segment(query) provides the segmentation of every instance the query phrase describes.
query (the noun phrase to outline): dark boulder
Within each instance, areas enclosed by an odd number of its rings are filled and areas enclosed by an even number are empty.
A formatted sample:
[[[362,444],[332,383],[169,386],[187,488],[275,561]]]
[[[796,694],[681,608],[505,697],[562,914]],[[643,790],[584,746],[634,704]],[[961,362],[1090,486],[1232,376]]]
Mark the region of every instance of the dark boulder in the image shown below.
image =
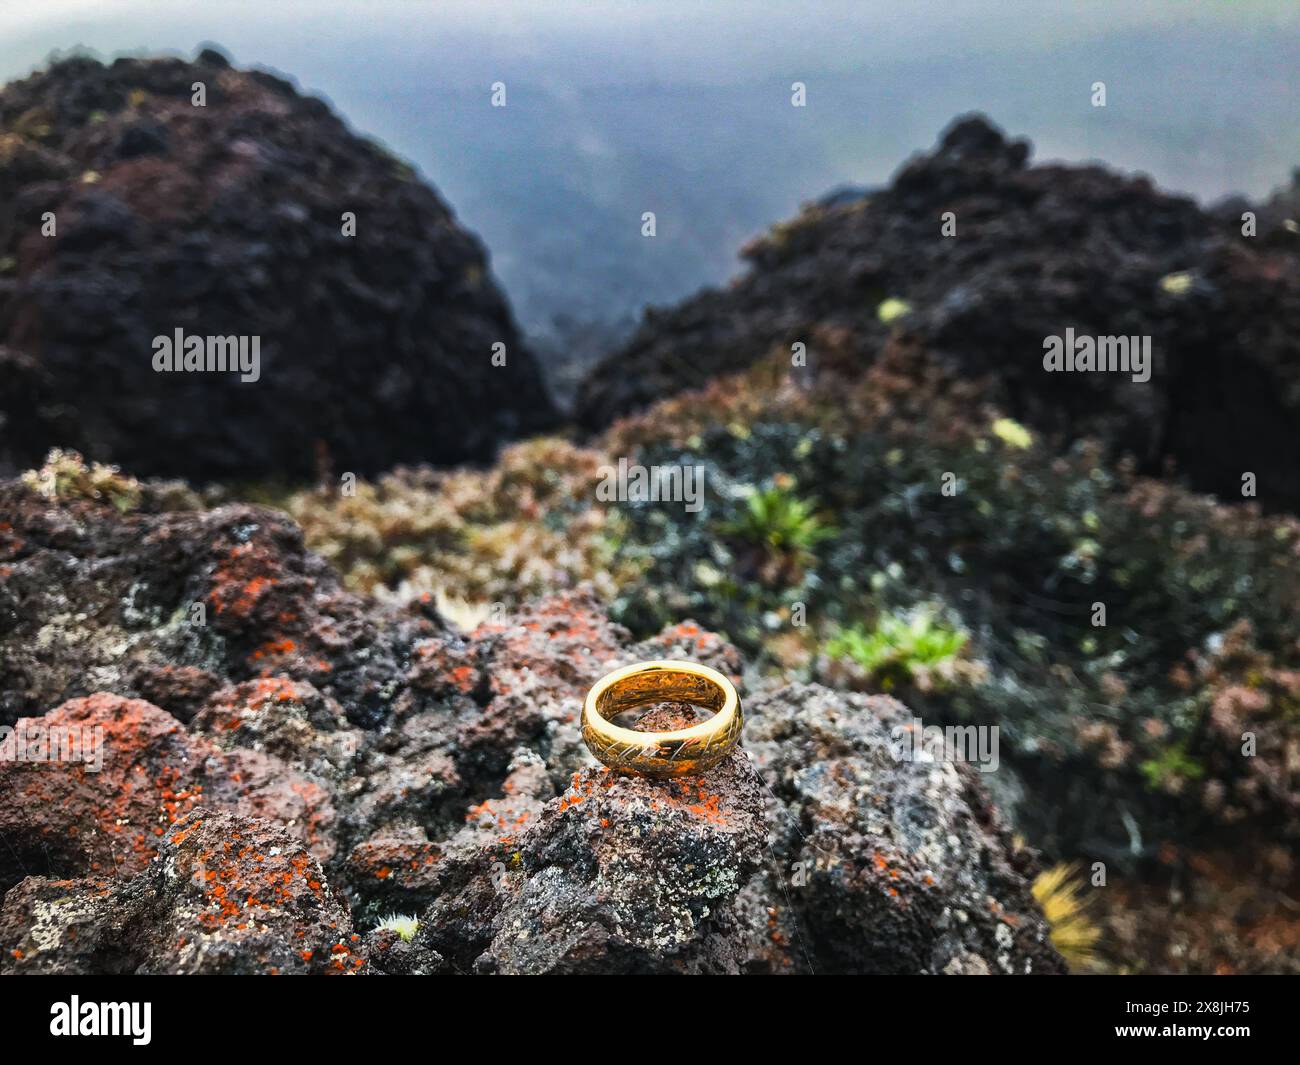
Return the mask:
[[[0,471],[36,464],[50,446],[70,446],[97,460],[122,464],[137,473],[209,479],[378,471],[404,461],[450,462],[486,459],[501,440],[542,429],[555,419],[542,379],[489,272],[485,249],[409,166],[349,130],[328,106],[269,74],[233,70],[213,51],[195,61],[68,59],[0,91]],[[258,380],[243,381],[235,371],[156,372],[154,338],[186,337],[260,337]],[[493,366],[493,345],[505,344],[506,366]],[[45,212],[55,216],[56,235],[42,235]],[[207,90],[204,107],[193,103],[196,82]],[[344,234],[346,212],[355,215],[355,236]]]
[[[130,875],[146,868],[158,855],[165,838],[188,812],[200,806],[273,819],[286,827],[324,861],[333,854],[335,811],[326,786],[270,755],[246,748],[223,753],[203,737],[191,735],[168,713],[143,701],[99,693],[63,704],[38,719],[20,719],[14,734],[0,745],[0,833],[8,844],[0,856],[0,892],[32,873],[55,876]],[[55,754],[78,756],[78,761],[56,760]]]

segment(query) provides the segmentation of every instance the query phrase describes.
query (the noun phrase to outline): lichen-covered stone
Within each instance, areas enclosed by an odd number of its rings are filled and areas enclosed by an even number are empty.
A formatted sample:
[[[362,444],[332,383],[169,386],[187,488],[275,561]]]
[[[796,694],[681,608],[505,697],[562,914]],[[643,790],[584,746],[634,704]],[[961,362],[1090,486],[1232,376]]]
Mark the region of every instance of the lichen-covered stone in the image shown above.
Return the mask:
[[[337,900],[318,864],[297,839],[269,821],[197,809],[170,826],[161,841],[158,858],[136,876],[63,880],[30,877],[6,894],[0,913],[1,973],[82,974],[112,973],[211,974],[342,974],[366,970],[366,956],[345,907]]]
[[[746,739],[748,752],[768,783],[774,860],[767,877],[782,880],[762,903],[755,967],[838,972],[952,972],[1051,973],[1065,971],[1028,887],[1037,859],[1013,841],[971,765],[948,761],[898,759],[896,729],[911,726],[912,714],[896,700],[794,684],[756,701]],[[772,943],[782,949],[774,960]]]
[[[439,631],[437,624],[411,615],[401,624],[380,625],[360,599],[343,591],[335,573],[303,547],[300,530],[279,511],[234,505],[209,511],[121,512],[106,501],[75,497],[53,500],[21,482],[0,483],[0,723],[47,710],[65,700],[103,690],[126,696],[175,698],[175,716],[189,719],[216,685],[281,675],[309,683],[338,701],[354,724],[372,724],[385,716],[398,689],[410,639]]]
[[[203,737],[192,734],[166,712],[145,702],[99,693],[61,705],[39,719],[19,719],[15,733],[0,745],[0,835],[7,845],[0,852],[0,891],[27,875],[72,876],[137,873],[157,858],[172,826],[194,809],[204,807],[275,819],[305,842],[316,856],[326,861],[333,853],[335,812],[330,792],[322,783],[267,754],[245,749],[224,752]],[[20,760],[18,744],[32,727],[75,731],[81,745],[78,761]],[[101,745],[93,762],[86,756],[91,744]]]
[[[602,768],[576,772],[570,786],[518,832],[509,832],[479,848],[469,860],[447,870],[448,890],[424,913],[422,938],[461,965],[484,973],[736,972],[741,967],[731,901],[761,862],[765,832],[760,785],[739,753],[701,777],[659,782]]]
[[[344,786],[352,773],[363,740],[361,731],[350,727],[340,705],[307,682],[293,681],[282,675],[272,675],[221,689],[210,696],[190,726],[194,732],[205,735],[224,750],[247,749],[263,752],[301,770]]]
[[[579,737],[581,699],[606,671],[639,659],[678,657],[707,663],[745,686],[740,654],[721,637],[688,620],[637,643],[586,589],[555,594],[457,633],[422,603],[406,611],[347,594],[281,513],[249,507],[173,511],[154,508],[147,489],[126,509],[107,498],[1,483],[7,525],[0,540],[0,704],[14,718],[105,729],[103,772],[67,764],[0,763],[0,888],[8,888],[0,918],[0,943],[9,971],[219,972],[326,971],[551,973],[817,971],[1051,970],[1043,920],[1027,899],[1029,863],[997,827],[979,783],[946,767],[920,774],[881,761],[889,705],[808,687],[754,700],[756,761],[740,750],[701,777],[658,782],[598,767]],[[792,817],[841,863],[814,875],[792,909],[784,866],[802,853],[783,827]],[[640,728],[679,728],[695,710],[670,703],[646,709]],[[895,902],[880,871],[860,856],[880,852],[900,871]],[[395,914],[419,919],[409,942],[378,926]],[[175,693],[180,718],[136,696]],[[205,623],[192,625],[186,603],[206,606]]]

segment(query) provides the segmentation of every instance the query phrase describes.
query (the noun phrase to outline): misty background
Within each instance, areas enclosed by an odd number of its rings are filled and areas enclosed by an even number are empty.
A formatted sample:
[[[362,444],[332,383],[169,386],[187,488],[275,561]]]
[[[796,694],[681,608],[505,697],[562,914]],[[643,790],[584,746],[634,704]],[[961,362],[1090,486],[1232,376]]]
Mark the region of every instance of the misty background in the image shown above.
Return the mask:
[[[1300,6],[1292,2],[915,2],[757,4],[736,0],[662,0],[649,4],[389,0],[385,2],[9,0],[0,10],[0,81],[38,69],[55,52],[194,54],[204,42],[223,48],[237,66],[265,66],[331,102],[351,125],[415,164],[482,240],[522,325],[546,361],[566,368],[562,394],[579,366],[626,334],[647,304],[671,303],[737,272],[736,252],[747,239],[838,187],[881,185],[912,151],[931,148],[943,126],[959,113],[982,110],[1010,134],[1031,138],[1037,160],[1101,160],[1120,170],[1148,172],[1160,186],[1210,201],[1239,192],[1256,198],[1285,183],[1300,160]],[[807,107],[791,107],[791,82],[807,84]],[[656,212],[658,237],[641,237],[643,211]],[[1107,107],[1091,107],[1091,84],[1106,82]],[[490,107],[491,85],[506,83],[507,107]]]

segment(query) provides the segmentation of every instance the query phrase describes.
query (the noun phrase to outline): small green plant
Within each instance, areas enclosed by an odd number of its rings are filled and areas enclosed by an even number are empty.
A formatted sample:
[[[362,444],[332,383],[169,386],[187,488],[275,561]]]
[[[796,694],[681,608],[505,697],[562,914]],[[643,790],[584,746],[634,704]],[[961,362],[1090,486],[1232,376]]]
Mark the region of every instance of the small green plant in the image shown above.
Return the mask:
[[[393,930],[404,942],[410,942],[416,934],[419,928],[418,917],[394,913],[382,918],[376,927],[379,930]]]
[[[1188,754],[1185,743],[1178,743],[1166,749],[1156,756],[1141,763],[1139,768],[1150,791],[1178,792],[1184,782],[1198,780],[1205,776],[1205,768],[1201,763]]]
[[[910,617],[891,614],[880,615],[872,629],[857,625],[839,630],[826,645],[826,654],[833,659],[847,659],[855,664],[870,678],[888,690],[896,684],[913,680],[955,660],[968,641],[966,634],[943,623],[928,609],[914,611]]]
[[[834,534],[834,530],[816,515],[814,501],[797,497],[789,487],[779,483],[765,489],[756,490],[747,497],[744,510],[738,518],[722,526],[725,533],[763,548],[775,555],[807,555],[815,544]]]
[[[750,571],[761,583],[773,587],[787,587],[799,583],[805,567],[813,560],[813,546],[834,535],[836,531],[817,515],[815,503],[794,494],[792,479],[779,476],[770,487],[755,490],[745,499],[744,508],[737,518],[722,525],[721,532],[748,546],[748,551],[739,559],[741,572]]]

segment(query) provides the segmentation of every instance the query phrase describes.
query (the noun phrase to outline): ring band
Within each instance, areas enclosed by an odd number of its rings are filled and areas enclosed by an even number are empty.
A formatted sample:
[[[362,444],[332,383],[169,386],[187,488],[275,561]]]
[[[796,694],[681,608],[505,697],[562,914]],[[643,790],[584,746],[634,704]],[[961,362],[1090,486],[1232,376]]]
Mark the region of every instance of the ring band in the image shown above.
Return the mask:
[[[611,768],[629,770],[652,777],[672,777],[701,773],[716,764],[738,745],[744,714],[734,685],[717,670],[685,661],[661,660],[638,663],[609,672],[593,685],[586,697],[582,714],[582,738],[594,757]],[[610,719],[634,707],[669,701],[687,702],[716,712],[708,720],[688,728],[658,732],[642,732],[613,725]]]

